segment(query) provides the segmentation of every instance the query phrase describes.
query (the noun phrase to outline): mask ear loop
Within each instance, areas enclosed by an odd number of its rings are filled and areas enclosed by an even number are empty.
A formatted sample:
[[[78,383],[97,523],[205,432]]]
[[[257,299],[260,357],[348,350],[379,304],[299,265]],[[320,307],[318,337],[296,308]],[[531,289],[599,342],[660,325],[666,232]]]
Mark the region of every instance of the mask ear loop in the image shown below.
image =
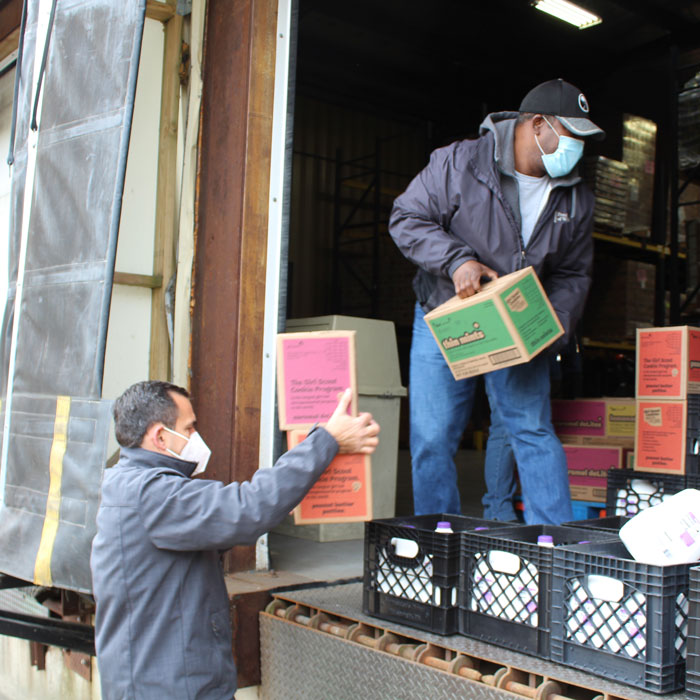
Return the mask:
[[[171,429],[164,425],[163,424],[163,429],[184,439],[189,443],[189,438],[183,435],[178,432]],[[176,453],[172,450],[166,447],[166,451],[176,458],[180,458],[180,454]]]
[[[183,435],[178,432],[171,429],[164,425],[163,424],[163,428],[169,432],[182,438],[186,440],[186,441],[190,441],[188,437]]]
[[[542,117],[542,118],[553,131],[557,136],[560,140],[560,135],[547,119],[545,115],[537,115]],[[535,132],[534,137],[537,145],[540,151],[543,156],[547,155],[542,148],[540,144],[536,133]]]

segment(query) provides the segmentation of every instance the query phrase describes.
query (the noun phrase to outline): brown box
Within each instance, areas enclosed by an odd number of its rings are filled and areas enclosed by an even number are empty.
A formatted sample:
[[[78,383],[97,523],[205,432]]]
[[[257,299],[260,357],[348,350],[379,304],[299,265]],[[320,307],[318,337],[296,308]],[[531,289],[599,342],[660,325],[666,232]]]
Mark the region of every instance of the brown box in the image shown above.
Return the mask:
[[[622,464],[622,448],[611,445],[588,446],[564,444],[564,450],[566,455],[570,486],[571,498],[575,500],[605,502],[607,490],[607,474],[610,469],[620,468]]]
[[[636,399],[660,399],[665,400],[686,399],[688,395],[700,393],[700,328],[685,326],[651,328],[637,331],[636,364]]]
[[[456,380],[527,362],[562,335],[564,330],[533,268],[528,267],[484,284],[479,292],[465,299],[456,296],[425,315],[425,320]]]
[[[623,162],[629,166],[630,193],[625,222],[625,232],[646,237],[650,235],[651,225],[655,167],[655,151],[657,126],[653,121],[633,115],[624,115],[623,124]]]
[[[566,437],[594,438],[602,440],[602,444],[626,444],[634,441],[634,432],[636,404],[634,399],[622,397],[602,397],[596,398],[567,400],[563,399],[553,399],[551,403],[552,409],[552,422],[555,430],[561,438]]]
[[[689,456],[697,462],[697,454],[688,454],[695,451],[688,445],[688,434],[689,402],[685,400],[638,400],[634,456],[634,471],[676,474],[686,474],[689,466]]]

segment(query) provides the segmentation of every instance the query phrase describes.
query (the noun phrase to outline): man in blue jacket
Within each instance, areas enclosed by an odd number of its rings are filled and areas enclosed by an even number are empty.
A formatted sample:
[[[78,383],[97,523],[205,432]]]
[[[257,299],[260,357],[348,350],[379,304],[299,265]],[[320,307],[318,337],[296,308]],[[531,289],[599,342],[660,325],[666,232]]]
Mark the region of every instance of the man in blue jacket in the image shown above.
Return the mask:
[[[96,609],[96,646],[103,700],[232,700],[237,687],[228,599],[221,562],[221,552],[237,544],[249,544],[276,525],[297,505],[338,452],[371,454],[378,443],[379,427],[366,412],[354,418],[346,414],[352,394],[346,391],[325,427],[315,428],[302,443],[282,456],[274,468],[259,469],[250,482],[225,484],[217,481],[189,478],[205,469],[210,453],[196,429],[196,418],[186,390],[165,382],[149,381],[130,386],[114,404],[115,431],[121,450],[119,463],[105,472],[91,561]]]
[[[457,142],[433,152],[429,163],[395,201],[388,230],[404,255],[419,267],[413,284],[417,297],[410,362],[410,440],[415,513],[461,512],[454,458],[472,407],[476,379],[454,380],[423,318],[426,313],[456,294],[466,297],[479,291],[482,278],[493,278],[533,265],[566,332],[553,349],[565,347],[580,317],[591,281],[593,197],[575,170],[587,137],[603,138],[604,132],[590,120],[588,101],[578,88],[560,79],[539,84],[525,96],[518,111],[489,114],[481,126],[479,139]],[[559,523],[572,518],[565,454],[551,424],[548,357],[544,353],[525,364],[499,370],[484,375],[493,417],[507,435],[517,462],[527,523]]]

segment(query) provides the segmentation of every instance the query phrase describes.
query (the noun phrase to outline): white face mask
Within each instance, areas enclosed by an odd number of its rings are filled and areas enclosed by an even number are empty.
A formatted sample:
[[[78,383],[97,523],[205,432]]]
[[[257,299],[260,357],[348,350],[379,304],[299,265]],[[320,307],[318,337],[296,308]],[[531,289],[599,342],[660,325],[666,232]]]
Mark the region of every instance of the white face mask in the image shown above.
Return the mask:
[[[182,438],[188,441],[179,454],[167,448],[165,449],[175,457],[190,462],[196,462],[197,464],[192,474],[192,476],[202,473],[206,470],[207,464],[211,455],[211,451],[198,432],[192,433],[189,438],[175,431],[163,426],[165,430]]]

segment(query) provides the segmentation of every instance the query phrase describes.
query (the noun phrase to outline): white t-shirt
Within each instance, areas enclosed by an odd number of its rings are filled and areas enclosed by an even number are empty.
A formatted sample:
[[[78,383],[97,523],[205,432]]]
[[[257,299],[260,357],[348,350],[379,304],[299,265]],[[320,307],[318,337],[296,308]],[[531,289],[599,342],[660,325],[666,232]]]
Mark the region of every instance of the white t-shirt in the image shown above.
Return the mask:
[[[515,177],[519,187],[519,200],[521,219],[521,234],[525,245],[527,245],[540,214],[546,204],[551,187],[551,181],[548,176],[536,177],[525,175],[515,170]]]

